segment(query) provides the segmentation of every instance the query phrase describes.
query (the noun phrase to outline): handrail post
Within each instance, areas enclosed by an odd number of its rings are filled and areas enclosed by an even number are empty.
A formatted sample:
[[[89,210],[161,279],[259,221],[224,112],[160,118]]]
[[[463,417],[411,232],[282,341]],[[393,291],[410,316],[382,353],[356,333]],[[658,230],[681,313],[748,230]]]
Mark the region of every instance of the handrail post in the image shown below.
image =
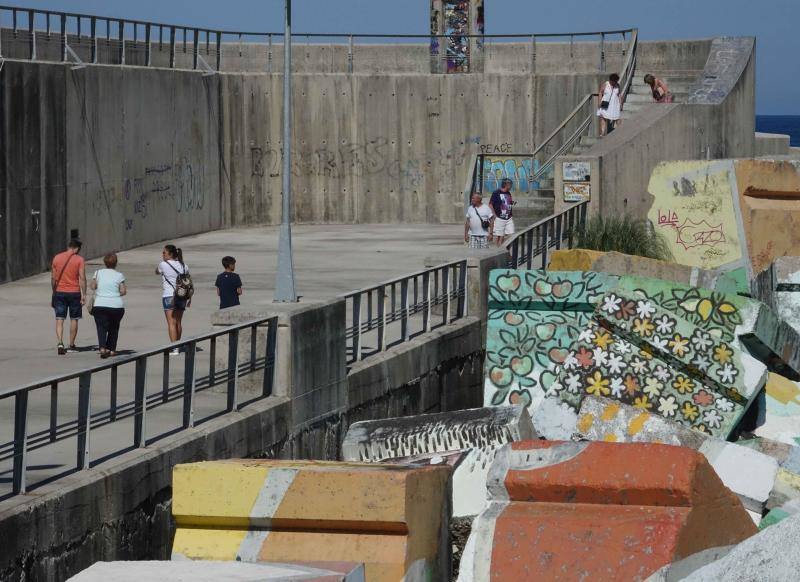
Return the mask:
[[[237,410],[238,406],[238,390],[239,344],[239,330],[233,330],[228,335],[228,361],[227,404],[226,411],[231,412]]]
[[[431,330],[431,314],[432,310],[431,301],[431,271],[425,271],[423,275],[423,330],[425,334]]]
[[[118,369],[116,366],[111,369],[109,402],[109,416],[111,421],[116,420],[117,412],[118,381]]]
[[[401,334],[402,342],[406,342],[410,340],[409,323],[409,285],[408,279],[404,279],[401,283]]]
[[[543,239],[542,245],[541,260],[542,258],[541,269],[545,269],[547,265],[548,250],[549,242],[549,226],[550,224],[548,220],[542,226],[542,241]]]
[[[465,260],[459,263],[458,299],[457,310],[457,318],[463,318],[467,313],[467,303],[466,299],[467,289],[467,261]]]
[[[450,309],[451,289],[452,279],[450,276],[450,266],[448,265],[442,269],[442,284],[444,296],[444,301],[442,313],[443,324],[447,325],[450,321]]]
[[[92,17],[90,24],[90,30],[92,39],[91,42],[91,61],[94,65],[98,62],[98,49],[97,36],[96,17]]]
[[[118,34],[120,46],[119,47],[119,57],[120,65],[125,65],[125,41],[124,36],[125,20],[118,20]]]
[[[555,249],[560,250],[561,248],[562,232],[562,222],[563,214],[558,214],[555,218],[555,238],[556,242]]]
[[[210,340],[209,357],[209,386],[214,386],[216,383],[216,366],[217,338],[213,336]]]
[[[193,33],[193,70],[197,69],[198,62],[199,48],[199,29],[194,28]]]
[[[169,68],[175,68],[175,55],[176,51],[175,42],[176,30],[174,26],[170,26],[170,34],[169,57]]]
[[[50,442],[55,442],[57,435],[57,423],[58,401],[58,382],[52,382],[50,388],[50,415],[49,438]]]
[[[537,228],[533,231],[528,233],[526,240],[526,269],[532,269],[534,242],[535,237],[538,237],[540,229]],[[519,263],[514,267],[519,269]]]
[[[354,41],[352,33],[349,37],[348,51],[347,60],[347,70],[349,74],[352,74],[354,69],[354,64],[353,43]]]
[[[257,326],[253,325],[251,328],[250,343],[250,372],[254,372],[256,370],[257,350]]]
[[[144,356],[137,359],[135,365],[134,404],[134,433],[133,446],[136,448],[142,448],[146,446],[146,411],[147,407],[146,388],[146,371],[147,357]]]
[[[277,343],[277,331],[278,323],[277,316],[268,322],[266,341],[266,351],[265,358],[262,397],[267,397],[271,396],[273,392]]]
[[[217,31],[216,34],[216,70],[221,72],[222,56],[222,49],[221,36],[222,36],[221,32]]]
[[[386,297],[386,289],[384,285],[382,285],[378,288],[376,297],[377,305],[377,313],[378,321],[377,325],[378,337],[377,346],[378,352],[384,351],[386,346],[386,311],[385,307]]]
[[[66,14],[61,14],[60,21],[60,29],[61,61],[64,62],[67,60],[67,38],[66,21],[67,17]]]
[[[195,386],[196,382],[195,375],[195,364],[196,342],[194,340],[185,346],[184,373],[183,396],[183,428],[190,428],[194,426],[194,416]]]
[[[15,399],[13,461],[12,490],[13,494],[26,493],[27,448],[27,425],[28,391],[22,391],[15,394]]]
[[[353,344],[353,360],[357,362],[361,360],[362,343],[361,316],[361,293],[357,293],[352,298],[352,326],[354,331],[352,339]]]
[[[601,33],[600,46],[600,72],[605,72],[605,33]]]
[[[169,399],[170,381],[170,358],[169,353],[165,351],[162,356],[163,360],[162,373],[162,402],[167,403]]]
[[[145,28],[145,56],[146,54],[145,63],[146,68],[151,66],[151,25],[146,23]]]
[[[88,469],[90,464],[90,441],[91,419],[91,373],[87,372],[80,375],[79,380],[78,407],[77,432],[77,470],[83,470]]]
[[[35,23],[35,10],[29,10],[28,13],[30,42],[31,60],[35,61],[37,57],[36,50]]]

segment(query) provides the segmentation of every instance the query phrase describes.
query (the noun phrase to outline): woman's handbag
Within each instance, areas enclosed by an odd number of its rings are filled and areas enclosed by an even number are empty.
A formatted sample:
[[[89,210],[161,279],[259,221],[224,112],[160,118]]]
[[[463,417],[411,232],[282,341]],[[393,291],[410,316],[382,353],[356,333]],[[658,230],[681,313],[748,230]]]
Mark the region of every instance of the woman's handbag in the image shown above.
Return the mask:
[[[608,101],[602,101],[600,104],[600,109],[605,110],[607,110],[610,104],[610,102]]]

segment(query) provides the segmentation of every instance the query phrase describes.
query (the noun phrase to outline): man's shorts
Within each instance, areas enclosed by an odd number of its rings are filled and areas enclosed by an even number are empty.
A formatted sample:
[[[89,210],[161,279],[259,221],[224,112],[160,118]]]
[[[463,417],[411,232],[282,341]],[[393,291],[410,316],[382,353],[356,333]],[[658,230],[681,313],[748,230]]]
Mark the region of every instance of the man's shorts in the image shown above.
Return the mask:
[[[56,320],[65,320],[68,313],[71,320],[78,320],[82,318],[81,292],[55,292],[53,299],[53,304]]]
[[[164,311],[185,311],[186,309],[187,301],[184,299],[179,299],[176,297],[171,296],[169,297],[162,297],[162,304]]]
[[[478,249],[484,249],[488,248],[488,236],[470,235],[469,240],[469,248]]]
[[[498,218],[496,218],[494,222],[494,226],[493,233],[496,236],[507,236],[515,234],[515,229],[514,225],[513,218],[510,218],[506,220]]]

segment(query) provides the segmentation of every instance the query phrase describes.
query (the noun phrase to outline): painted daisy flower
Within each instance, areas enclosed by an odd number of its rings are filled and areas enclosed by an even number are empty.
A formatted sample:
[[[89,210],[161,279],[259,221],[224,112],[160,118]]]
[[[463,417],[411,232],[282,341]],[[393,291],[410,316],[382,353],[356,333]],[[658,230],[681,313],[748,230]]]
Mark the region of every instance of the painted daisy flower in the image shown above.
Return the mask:
[[[671,319],[666,315],[662,315],[661,317],[654,320],[658,333],[661,334],[667,335],[671,334],[675,324],[675,320]]]
[[[705,332],[698,328],[694,332],[691,339],[691,342],[694,347],[696,351],[704,351],[708,349],[713,344],[713,340],[709,334]]]
[[[654,335],[650,340],[654,348],[666,351],[668,344],[668,338],[662,338],[658,335]]]
[[[612,314],[619,310],[622,299],[618,297],[613,293],[604,297],[603,302],[601,309],[606,312]]]
[[[634,407],[638,408],[642,410],[648,410],[653,407],[647,396],[637,397],[634,401]]]
[[[576,356],[577,361],[580,366],[584,368],[592,367],[593,363],[592,352],[585,348],[586,347],[581,347]]]
[[[599,347],[594,349],[593,355],[595,366],[600,367],[606,365],[608,353]]]
[[[643,319],[650,318],[655,312],[655,308],[650,301],[638,300],[636,307],[636,312],[639,317]]]
[[[689,350],[688,345],[690,339],[682,337],[680,334],[674,334],[673,339],[669,341],[669,345],[673,353],[679,357],[683,357]]]
[[[734,403],[729,400],[725,398],[718,398],[715,403],[716,408],[721,411],[726,412],[731,412],[734,408]]]
[[[611,381],[610,386],[611,394],[616,398],[621,398],[625,390],[625,386],[621,377],[614,377]]]
[[[647,366],[646,360],[641,359],[637,357],[632,360],[631,365],[632,369],[637,373],[643,373]]]
[[[675,416],[676,412],[678,409],[678,405],[674,396],[668,396],[659,398],[658,412],[662,415],[669,418]]]
[[[578,361],[574,352],[570,351],[564,359],[562,364],[565,370],[569,370],[573,369],[578,365]]]
[[[698,353],[692,361],[691,359],[691,364],[695,366],[699,371],[703,372],[707,372],[711,364],[711,360],[705,355]]]
[[[643,389],[644,393],[653,398],[659,396],[663,387],[663,385],[656,378],[650,377],[645,380],[645,385]]]
[[[627,364],[624,360],[621,355],[613,353],[608,354],[608,359],[606,364],[610,373],[614,374],[618,374],[622,372],[627,366]]]
[[[716,410],[712,409],[704,412],[703,415],[703,422],[707,424],[711,428],[719,428],[723,419],[719,412]]]
[[[575,394],[579,393],[580,389],[580,375],[576,373],[571,373],[573,374],[568,375],[565,381],[566,390],[571,393]]]
[[[714,396],[706,390],[701,390],[692,396],[694,403],[700,406],[707,406],[711,405],[714,401]]]
[[[713,358],[722,365],[730,361],[733,355],[733,351],[724,343],[714,348]]]
[[[618,353],[623,354],[628,354],[631,350],[631,344],[624,340],[617,340],[615,344],[614,343],[614,348]]]
[[[633,328],[633,332],[643,337],[648,337],[653,334],[654,326],[650,320],[646,319],[640,319],[638,318],[634,320]]]
[[[672,385],[676,390],[682,394],[690,393],[693,392],[695,385],[693,381],[689,378],[683,375],[678,375]]]
[[[653,375],[660,381],[664,383],[669,381],[672,375],[669,369],[661,365],[657,365],[654,371],[653,370]]]
[[[699,415],[699,408],[690,402],[685,400],[681,409],[681,413],[684,418],[689,421],[694,421]]]
[[[593,328],[588,328],[581,331],[578,338],[579,342],[586,343],[591,343],[595,336]]]
[[[716,375],[719,377],[721,382],[728,384],[734,383],[737,376],[739,372],[731,363],[725,363],[724,366],[716,371]]]
[[[609,380],[602,377],[601,371],[595,371],[593,375],[587,379],[587,385],[586,392],[589,394],[593,394],[599,396],[606,396],[610,393],[609,384]]]
[[[614,339],[608,332],[602,331],[598,331],[595,335],[594,339],[594,343],[597,347],[605,350],[612,344],[614,343]]]

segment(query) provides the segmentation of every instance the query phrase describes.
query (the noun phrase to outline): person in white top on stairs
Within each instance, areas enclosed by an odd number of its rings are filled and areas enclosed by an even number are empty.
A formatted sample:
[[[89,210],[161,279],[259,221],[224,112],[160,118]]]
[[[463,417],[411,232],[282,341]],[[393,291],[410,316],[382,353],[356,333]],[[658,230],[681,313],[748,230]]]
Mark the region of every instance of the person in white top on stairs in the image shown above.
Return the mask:
[[[622,105],[621,90],[619,83],[620,78],[618,74],[614,73],[609,76],[609,80],[603,83],[600,88],[599,95],[599,106],[597,111],[597,115],[600,119],[600,137],[604,136],[612,132],[616,127],[621,116]]]

